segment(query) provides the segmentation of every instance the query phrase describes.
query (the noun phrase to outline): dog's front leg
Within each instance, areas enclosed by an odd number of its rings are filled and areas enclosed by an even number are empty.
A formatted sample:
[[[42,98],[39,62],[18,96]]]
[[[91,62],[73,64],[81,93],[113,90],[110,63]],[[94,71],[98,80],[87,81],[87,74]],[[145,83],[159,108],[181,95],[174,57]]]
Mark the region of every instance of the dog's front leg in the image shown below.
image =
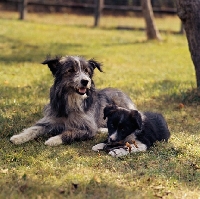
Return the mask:
[[[124,148],[119,148],[117,149],[111,150],[108,154],[114,157],[119,157],[124,156],[129,154],[129,150]]]
[[[147,150],[147,146],[139,141],[137,140],[136,139],[135,144],[130,144],[130,146],[128,147],[126,146],[122,148],[116,149],[110,151],[109,154],[110,155],[114,157],[119,157],[127,155],[130,153],[140,152],[145,151]]]
[[[14,144],[21,144],[34,139],[41,135],[43,135],[45,131],[45,127],[41,126],[32,126],[32,127],[25,129],[19,134],[17,135],[13,135],[10,139],[10,141]]]
[[[92,147],[93,152],[94,151],[97,151],[104,150],[104,149],[107,145],[108,144],[108,140],[107,138],[104,142],[100,143],[97,144]]]
[[[98,151],[103,150],[106,145],[106,143],[99,143],[95,145],[92,147],[93,152],[94,151]]]
[[[74,141],[84,140],[91,139],[95,134],[90,132],[86,130],[72,129],[74,130],[69,130],[65,131],[59,135],[49,138],[45,143],[45,145],[54,146],[56,146],[62,144],[69,144],[73,142]]]
[[[108,128],[100,128],[96,131],[99,133],[108,133]]]

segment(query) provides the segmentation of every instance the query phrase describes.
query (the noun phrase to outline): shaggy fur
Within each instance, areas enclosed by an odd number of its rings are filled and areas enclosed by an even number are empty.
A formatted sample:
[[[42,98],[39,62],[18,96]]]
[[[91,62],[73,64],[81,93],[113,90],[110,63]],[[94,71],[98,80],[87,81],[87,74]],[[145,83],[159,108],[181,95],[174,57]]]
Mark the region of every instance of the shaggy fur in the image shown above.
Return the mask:
[[[108,105],[104,110],[104,119],[108,118],[107,122],[108,132],[109,133],[108,138],[105,142],[96,145],[91,148],[95,151],[105,149],[103,150],[109,151],[109,154],[115,157],[126,155],[132,152],[145,151],[151,147],[156,141],[168,141],[170,134],[167,124],[163,116],[159,113],[147,112],[142,113],[136,110],[127,109],[125,108],[119,107],[115,105]]]
[[[101,64],[93,59],[88,60],[88,61],[81,57],[77,56],[67,56],[63,57],[57,57],[54,59],[48,59],[43,62],[43,64],[47,64],[54,77],[54,83],[50,90],[50,102],[46,107],[44,113],[44,117],[33,126],[24,130],[22,133],[11,137],[10,141],[16,144],[20,144],[44,135],[52,136],[44,143],[47,145],[53,146],[65,143],[70,143],[77,140],[86,140],[94,137],[99,128],[106,128],[106,123],[103,119],[103,110],[106,105],[113,103],[125,108],[136,109],[130,98],[119,90],[112,88],[107,88],[100,90],[96,90],[92,79],[95,67],[101,72],[102,72]]]

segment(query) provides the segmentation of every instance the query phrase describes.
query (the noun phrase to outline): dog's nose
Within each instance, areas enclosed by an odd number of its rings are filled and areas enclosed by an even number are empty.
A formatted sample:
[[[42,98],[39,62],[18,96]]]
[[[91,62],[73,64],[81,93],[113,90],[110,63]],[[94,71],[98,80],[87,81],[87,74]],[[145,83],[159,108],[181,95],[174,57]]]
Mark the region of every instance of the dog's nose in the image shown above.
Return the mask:
[[[81,83],[83,86],[87,86],[87,85],[89,81],[87,80],[82,79],[81,82]]]

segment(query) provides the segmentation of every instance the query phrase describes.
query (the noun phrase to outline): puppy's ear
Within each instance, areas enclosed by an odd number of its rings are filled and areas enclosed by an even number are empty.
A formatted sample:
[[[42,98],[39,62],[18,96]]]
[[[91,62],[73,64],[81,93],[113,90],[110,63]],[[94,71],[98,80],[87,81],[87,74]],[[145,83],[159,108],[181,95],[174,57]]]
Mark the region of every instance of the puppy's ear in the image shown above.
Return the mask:
[[[105,120],[107,117],[111,115],[115,112],[116,112],[117,108],[117,106],[115,105],[107,105],[104,109],[104,115],[103,119]]]
[[[142,118],[140,113],[136,110],[131,110],[130,114],[131,120],[131,121],[135,123],[137,129],[138,128],[140,131],[142,127]]]
[[[88,62],[90,66],[90,67],[93,71],[96,67],[100,72],[103,72],[102,68],[102,64],[93,59],[89,59],[91,60],[88,60]]]
[[[59,62],[59,58],[57,57],[52,59],[47,58],[46,60],[41,63],[43,64],[47,64],[53,75],[55,75],[56,71],[57,71],[57,67]]]

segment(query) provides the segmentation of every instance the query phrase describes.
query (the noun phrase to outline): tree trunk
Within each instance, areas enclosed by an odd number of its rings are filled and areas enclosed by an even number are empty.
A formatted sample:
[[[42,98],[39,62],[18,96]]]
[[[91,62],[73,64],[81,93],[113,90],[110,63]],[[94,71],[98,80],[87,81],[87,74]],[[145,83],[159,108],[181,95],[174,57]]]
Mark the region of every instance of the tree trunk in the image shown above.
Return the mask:
[[[94,24],[95,27],[99,25],[99,21],[102,13],[102,11],[104,4],[104,0],[95,0],[95,6],[94,19],[95,19]]]
[[[147,39],[150,40],[161,40],[161,37],[158,30],[157,30],[154,20],[154,16],[152,7],[151,2],[151,0],[141,0],[141,4],[144,17],[146,25],[146,29]]]
[[[179,17],[183,23],[187,38],[190,52],[191,53],[191,57],[195,67],[196,77],[197,83],[197,87],[200,88],[200,11],[199,13],[200,7],[200,1],[198,0],[176,0],[177,6],[177,13]]]
[[[184,34],[185,33],[184,28],[184,26],[182,22],[181,23],[179,34],[180,32],[180,34]]]
[[[26,18],[27,8],[28,0],[22,0],[20,4],[20,15],[19,19],[22,20],[24,20]]]

